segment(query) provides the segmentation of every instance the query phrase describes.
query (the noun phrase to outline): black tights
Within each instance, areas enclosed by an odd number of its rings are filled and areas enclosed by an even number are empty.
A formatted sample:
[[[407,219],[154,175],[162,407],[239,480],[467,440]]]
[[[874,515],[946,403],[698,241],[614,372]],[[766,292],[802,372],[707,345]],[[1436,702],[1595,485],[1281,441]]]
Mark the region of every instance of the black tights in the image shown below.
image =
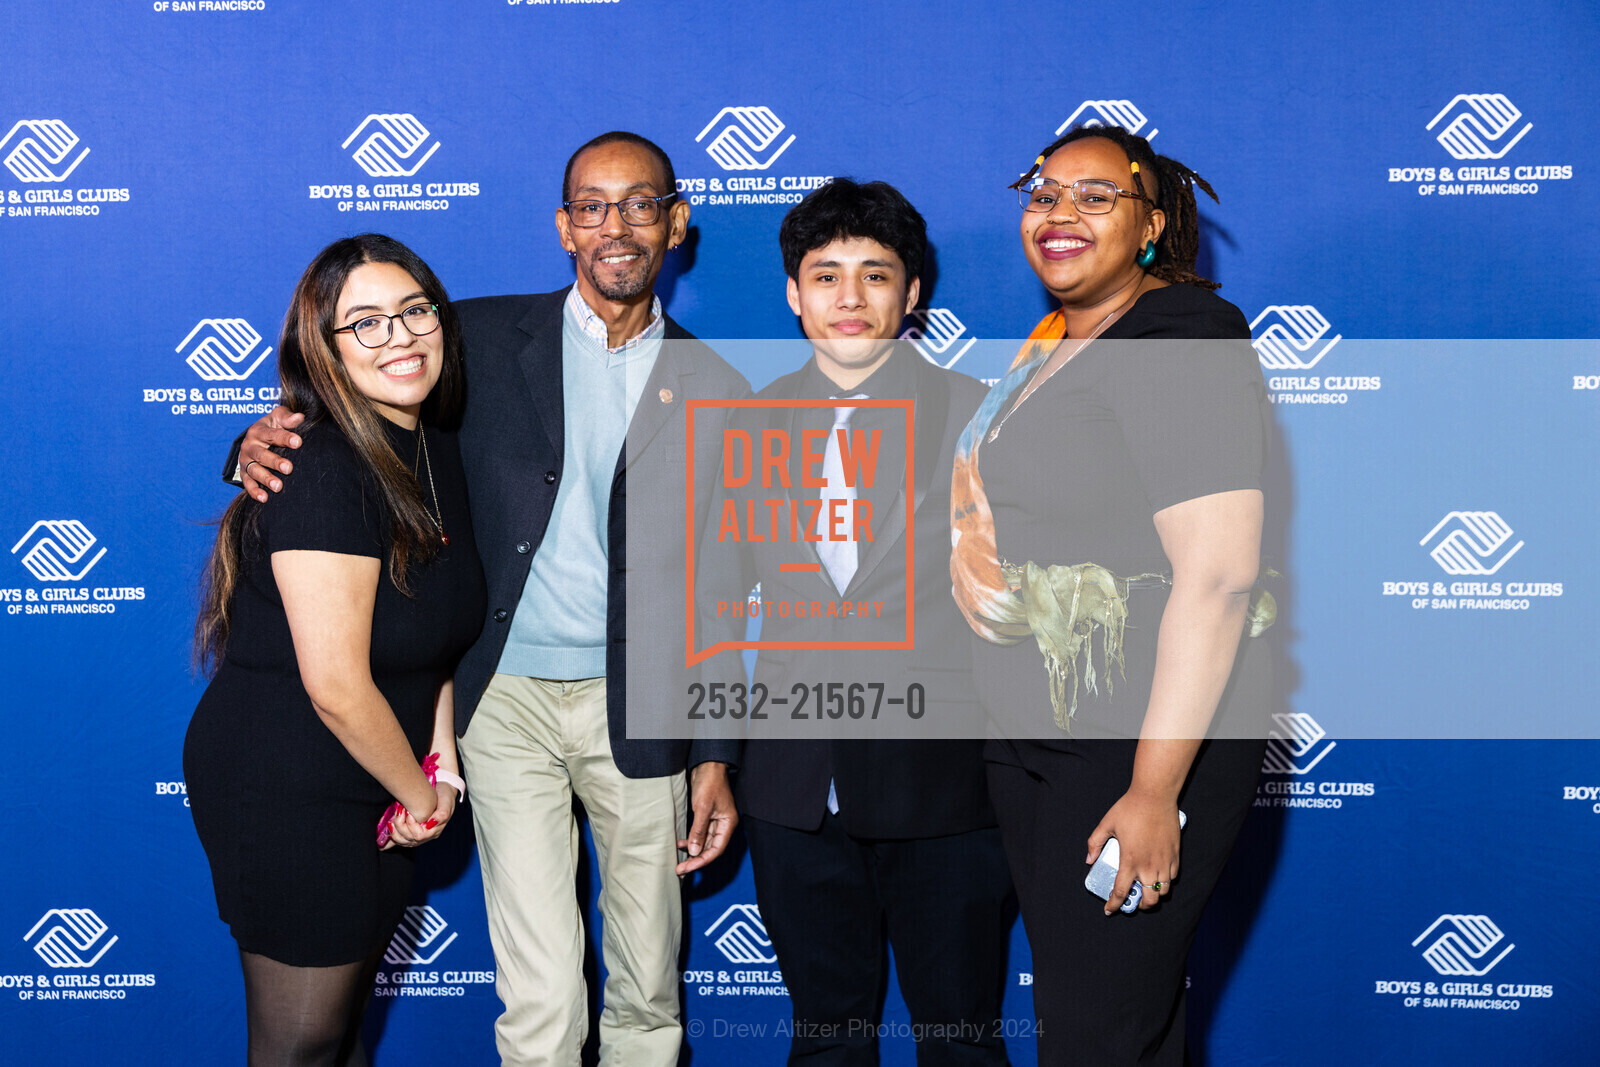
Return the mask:
[[[295,967],[241,949],[240,955],[244,978],[248,1029],[248,1062],[251,1067],[367,1067],[368,1061],[361,1039],[362,1020],[382,951],[381,947],[364,961],[329,967]]]

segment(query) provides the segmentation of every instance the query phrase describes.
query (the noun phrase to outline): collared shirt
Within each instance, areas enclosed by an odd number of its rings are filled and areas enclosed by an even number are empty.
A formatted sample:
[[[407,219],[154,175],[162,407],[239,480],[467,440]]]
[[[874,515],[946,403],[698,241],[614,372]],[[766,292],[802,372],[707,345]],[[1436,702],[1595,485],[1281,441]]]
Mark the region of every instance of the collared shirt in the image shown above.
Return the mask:
[[[858,486],[857,495],[871,501],[875,528],[881,524],[901,487],[905,463],[905,413],[903,408],[861,407],[851,418],[851,429],[881,430],[874,482],[871,486]],[[872,399],[914,399],[916,394],[916,370],[910,360],[920,358],[909,345],[897,344],[888,359],[853,389],[843,389],[823,371],[815,356],[808,362],[800,393],[804,399],[826,399],[863,394]],[[827,429],[832,425],[833,413],[829,408],[819,407],[804,412],[800,419],[802,427]]]
[[[560,480],[546,532],[534,555],[497,670],[518,676],[570,680],[604,676],[609,565],[609,506],[615,472],[631,420],[659,353],[666,326],[658,297],[652,302],[653,320],[639,335],[614,348],[608,346],[605,325],[573,287],[564,306],[562,339],[563,455]]]
[[[639,334],[616,347],[608,346],[609,334],[607,324],[587,303],[575,283],[569,292],[564,311],[582,332],[608,353],[614,355],[628,351],[643,343],[660,339],[664,334],[664,319],[660,297],[653,295],[649,322]]]
[[[887,508],[898,494],[903,479],[905,455],[905,422],[903,409],[864,407],[857,410],[851,421],[852,429],[881,430],[875,480],[872,485],[859,487],[858,494],[872,503],[875,527],[881,524]],[[814,356],[808,363],[799,395],[806,399],[830,399],[862,395],[874,399],[895,399],[916,398],[916,375],[910,359],[917,358],[908,346],[897,344],[888,359],[853,389],[844,389],[829,377]],[[830,428],[834,413],[827,408],[808,409],[802,416],[802,425],[808,428]],[[835,779],[830,778],[826,808],[831,815],[838,815],[840,808]]]

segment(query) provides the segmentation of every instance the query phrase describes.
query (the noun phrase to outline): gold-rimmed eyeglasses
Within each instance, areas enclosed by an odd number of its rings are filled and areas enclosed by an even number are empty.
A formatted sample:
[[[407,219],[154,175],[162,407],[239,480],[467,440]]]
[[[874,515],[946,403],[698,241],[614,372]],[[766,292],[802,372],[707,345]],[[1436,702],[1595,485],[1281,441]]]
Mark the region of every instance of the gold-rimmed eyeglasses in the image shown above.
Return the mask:
[[[1078,211],[1088,214],[1103,214],[1112,211],[1119,195],[1148,202],[1148,198],[1137,192],[1119,188],[1113,181],[1102,179],[1082,179],[1065,186],[1052,179],[1035,178],[1019,186],[1017,190],[1020,205],[1025,212],[1047,212],[1053,210],[1065,199],[1070,199]]]

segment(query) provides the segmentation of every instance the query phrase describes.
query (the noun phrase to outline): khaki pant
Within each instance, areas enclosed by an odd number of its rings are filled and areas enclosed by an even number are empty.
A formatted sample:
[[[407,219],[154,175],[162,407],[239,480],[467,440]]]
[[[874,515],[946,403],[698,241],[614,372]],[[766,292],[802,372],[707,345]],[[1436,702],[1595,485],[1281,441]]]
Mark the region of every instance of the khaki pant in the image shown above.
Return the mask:
[[[575,884],[580,835],[571,800],[577,795],[588,814],[598,859],[606,980],[599,1024],[601,1064],[635,1067],[676,1064],[682,1037],[677,960],[683,930],[676,841],[687,834],[686,774],[630,780],[617,769],[610,750],[604,678],[565,682],[495,674],[458,746],[471,799],[497,974],[496,989],[506,1008],[496,1023],[496,1043],[505,1065],[576,1066],[589,1028],[583,971],[585,932]]]

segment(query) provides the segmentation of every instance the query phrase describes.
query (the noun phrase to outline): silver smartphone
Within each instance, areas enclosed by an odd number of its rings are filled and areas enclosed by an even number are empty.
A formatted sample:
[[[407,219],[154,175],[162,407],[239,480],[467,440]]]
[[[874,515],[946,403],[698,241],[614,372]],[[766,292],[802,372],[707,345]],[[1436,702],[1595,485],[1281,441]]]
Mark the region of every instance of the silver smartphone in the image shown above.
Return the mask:
[[[1108,900],[1114,888],[1120,863],[1120,846],[1116,837],[1108,839],[1096,861],[1085,878],[1085,887],[1101,899]],[[1143,885],[1136,879],[1126,900],[1120,907],[1120,912],[1130,913],[1137,909],[1143,894]],[[1180,831],[1186,826],[1186,814],[1179,810]]]

